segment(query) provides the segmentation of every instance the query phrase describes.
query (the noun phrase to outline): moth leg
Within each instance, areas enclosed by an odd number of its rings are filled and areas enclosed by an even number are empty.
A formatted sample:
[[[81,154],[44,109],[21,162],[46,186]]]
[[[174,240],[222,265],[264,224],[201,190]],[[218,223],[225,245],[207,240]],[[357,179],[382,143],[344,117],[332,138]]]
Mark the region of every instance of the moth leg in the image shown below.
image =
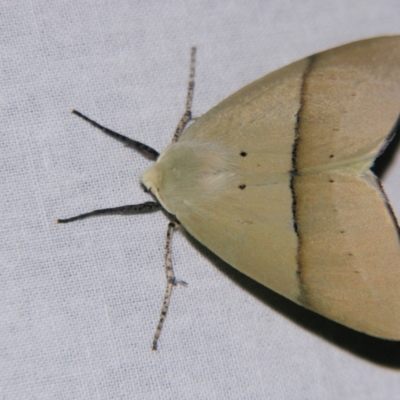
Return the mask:
[[[191,110],[193,97],[194,87],[195,67],[195,63],[196,47],[191,47],[191,55],[190,70],[188,88],[185,111],[181,119],[178,124],[171,143],[177,142],[186,125],[192,118]]]
[[[155,334],[153,339],[152,350],[157,352],[157,345],[161,332],[167,313],[169,305],[172,292],[172,288],[178,284],[185,286],[187,286],[186,282],[176,279],[175,276],[172,265],[171,254],[171,241],[174,230],[177,225],[177,222],[170,222],[168,225],[166,242],[165,251],[165,266],[167,282],[166,290],[163,302],[158,325],[156,329]]]
[[[110,215],[115,214],[126,215],[153,211],[157,210],[161,208],[160,204],[156,202],[146,202],[141,204],[133,205],[129,205],[112,208],[110,208],[95,210],[91,212],[82,214],[66,219],[58,219],[56,223],[66,223],[78,220],[97,215]]]
[[[152,160],[156,160],[160,154],[156,150],[142,143],[129,138],[107,128],[99,124],[76,110],[72,110],[72,113],[78,116],[111,137],[123,143],[127,147],[133,148],[138,151],[144,156]]]

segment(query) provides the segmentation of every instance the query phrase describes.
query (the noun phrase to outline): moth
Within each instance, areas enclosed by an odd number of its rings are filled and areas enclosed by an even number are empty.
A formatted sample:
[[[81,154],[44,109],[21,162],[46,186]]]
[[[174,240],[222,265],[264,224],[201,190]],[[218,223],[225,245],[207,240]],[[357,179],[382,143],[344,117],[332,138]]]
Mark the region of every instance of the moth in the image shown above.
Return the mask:
[[[73,112],[112,137],[138,150],[156,162],[142,176],[142,183],[155,199],[146,203],[101,210],[57,221],[63,223],[103,213],[127,214],[164,208],[173,218],[168,227],[166,253],[167,288],[160,319],[153,342],[155,351],[168,307],[173,286],[183,282],[175,279],[170,254],[171,235],[178,222],[187,232],[229,264],[260,283],[302,306],[355,330],[377,337],[393,340],[400,340],[400,257],[399,226],[380,182],[370,168],[400,128],[400,35],[365,40],[338,47],[303,59],[267,75],[233,94],[184,129],[191,118],[191,106],[193,97],[195,47],[192,52],[186,109],[169,146],[160,154],[148,146],[107,129],[78,112]]]

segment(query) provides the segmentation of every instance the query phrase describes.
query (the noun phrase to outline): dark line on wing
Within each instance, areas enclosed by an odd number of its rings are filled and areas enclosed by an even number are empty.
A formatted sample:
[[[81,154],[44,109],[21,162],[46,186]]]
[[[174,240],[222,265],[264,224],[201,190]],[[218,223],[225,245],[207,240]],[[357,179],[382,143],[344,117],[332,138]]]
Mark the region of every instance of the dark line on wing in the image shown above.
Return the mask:
[[[380,165],[379,158],[381,156],[386,152],[386,154],[393,144],[393,150],[388,152],[393,154],[389,154],[389,157],[385,158],[392,158],[397,149],[400,138],[400,114],[399,114],[395,123],[391,130],[386,138],[385,142],[378,152],[377,157],[371,170],[375,177],[376,182],[380,189],[381,194],[384,199],[384,202],[390,216],[397,231],[398,237],[400,242],[400,227],[395,213],[385,192],[382,184],[380,179],[380,175],[382,175],[382,166]],[[395,136],[397,143],[394,143]]]
[[[395,123],[394,124],[394,125],[386,138],[384,145],[381,147],[377,155],[377,157],[378,157],[384,153],[389,144],[390,144],[397,134],[399,134],[400,130],[400,114],[399,114]]]
[[[400,145],[400,114],[399,114],[396,121],[393,126],[391,130],[387,136],[384,143],[381,147],[377,153],[376,158],[373,165],[371,169],[374,173],[376,175],[381,179],[385,172],[397,153],[398,149]]]
[[[393,224],[397,231],[399,242],[400,240],[400,227],[397,219],[393,209],[386,194],[384,190],[384,188],[379,178],[374,175],[376,182],[380,189],[381,194],[383,198],[384,203],[389,214],[392,220]]]
[[[307,84],[307,79],[310,73],[315,60],[315,56],[308,57],[308,64],[303,73],[299,99],[299,107],[296,116],[296,121],[294,129],[295,135],[292,151],[292,163],[290,187],[292,195],[292,205],[293,227],[297,236],[297,257],[296,255],[297,263],[297,275],[300,291],[300,297],[299,302],[303,304],[307,303],[305,294],[303,291],[303,284],[301,276],[302,270],[302,264],[300,254],[302,243],[301,226],[299,230],[298,215],[298,206],[297,195],[295,189],[295,182],[298,178],[300,174],[298,167],[298,150],[300,141],[300,137],[302,117],[302,113],[304,109],[306,88]]]

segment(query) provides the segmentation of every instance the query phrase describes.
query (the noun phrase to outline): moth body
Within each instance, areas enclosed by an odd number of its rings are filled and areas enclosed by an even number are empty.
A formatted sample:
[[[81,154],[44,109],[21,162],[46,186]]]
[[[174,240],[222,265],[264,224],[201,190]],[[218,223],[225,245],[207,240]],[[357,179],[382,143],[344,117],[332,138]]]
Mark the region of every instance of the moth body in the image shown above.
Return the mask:
[[[400,111],[400,37],[387,37],[356,42],[303,59],[268,75],[238,91],[198,119],[184,131],[179,140],[168,147],[153,166],[143,174],[142,181],[167,211],[176,216],[186,230],[225,261],[247,275],[293,301],[347,326],[374,336],[400,340],[400,249],[397,222],[378,179],[370,170],[374,161],[393,136]]]
[[[184,127],[190,119],[194,82],[194,64],[195,48],[193,48],[186,109],[173,138],[173,143],[160,154],[148,146],[103,127],[76,111],[74,113],[111,136],[157,162],[142,175],[142,182],[158,201],[94,211],[58,222],[69,222],[95,215],[107,213],[129,214],[163,208],[175,217],[191,235],[226,262],[260,283],[301,305],[348,327],[380,338],[400,340],[400,255],[399,226],[379,180],[370,169],[377,158],[400,129],[400,35],[359,41],[311,56],[271,73],[236,92],[198,119],[184,131]],[[153,341],[153,351],[156,347],[167,311],[173,285],[184,282],[176,280],[172,267],[170,244],[175,221],[168,225],[165,261],[167,285],[159,323]]]

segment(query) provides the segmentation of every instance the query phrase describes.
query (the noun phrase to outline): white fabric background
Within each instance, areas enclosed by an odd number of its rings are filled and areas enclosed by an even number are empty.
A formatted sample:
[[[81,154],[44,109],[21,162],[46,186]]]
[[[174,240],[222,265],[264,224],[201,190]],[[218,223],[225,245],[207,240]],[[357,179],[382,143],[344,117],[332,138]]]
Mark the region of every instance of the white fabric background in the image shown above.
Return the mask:
[[[112,216],[95,218],[67,225],[56,225],[55,220],[98,208],[132,204],[150,200],[138,184],[141,172],[151,163],[69,113],[73,107],[111,128],[161,150],[168,144],[184,108],[191,45],[198,45],[194,114],[199,116],[237,89],[275,69],[310,54],[351,41],[381,35],[400,33],[400,4],[398,0],[214,1],[59,1],[46,2],[2,0],[0,7],[1,52],[0,97],[1,138],[0,345],[0,399],[185,399],[189,398],[216,399],[390,399],[400,395],[400,345],[361,335],[302,309],[246,278],[178,231],[173,240],[173,259],[177,277],[189,282],[188,288],[176,287],[157,355],[150,350],[165,288],[163,261],[167,218],[161,212],[131,217]],[[396,213],[400,216],[400,150],[384,175],[384,183]]]

